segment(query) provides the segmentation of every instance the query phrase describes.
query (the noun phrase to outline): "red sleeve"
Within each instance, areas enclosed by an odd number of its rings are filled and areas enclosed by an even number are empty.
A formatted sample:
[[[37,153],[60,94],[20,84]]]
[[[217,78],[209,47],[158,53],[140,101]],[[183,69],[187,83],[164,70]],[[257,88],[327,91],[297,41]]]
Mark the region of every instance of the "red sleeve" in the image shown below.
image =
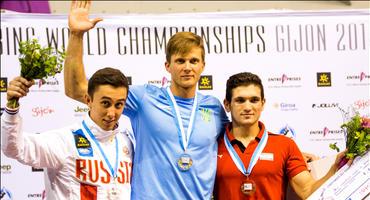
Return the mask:
[[[296,144],[293,140],[289,139],[289,150],[288,154],[289,156],[286,165],[286,172],[289,179],[293,178],[296,175],[306,170],[308,171],[307,167],[301,152]]]

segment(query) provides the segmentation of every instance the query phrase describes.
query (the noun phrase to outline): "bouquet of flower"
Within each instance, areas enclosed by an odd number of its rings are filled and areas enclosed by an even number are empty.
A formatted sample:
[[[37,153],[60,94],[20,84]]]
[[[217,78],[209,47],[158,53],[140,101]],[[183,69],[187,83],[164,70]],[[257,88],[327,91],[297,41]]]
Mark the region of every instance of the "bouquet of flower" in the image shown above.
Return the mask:
[[[24,78],[28,80],[39,79],[44,83],[46,78],[50,76],[54,76],[62,71],[63,62],[65,58],[65,52],[54,49],[52,47],[48,47],[42,48],[37,39],[30,40],[19,42],[19,54],[20,52],[19,60],[21,67],[21,71],[20,75]],[[12,99],[8,102],[11,108],[16,108],[18,105],[18,99]]]
[[[348,121],[341,125],[341,127],[344,131],[345,135],[346,147],[347,151],[345,155],[345,159],[343,159],[339,165],[340,167],[344,165],[350,159],[354,159],[355,157],[364,155],[368,151],[370,147],[370,118],[363,117],[362,118],[358,112],[355,112],[355,115],[348,120]],[[328,145],[333,149],[338,151],[339,153],[339,149],[336,145],[336,143]]]

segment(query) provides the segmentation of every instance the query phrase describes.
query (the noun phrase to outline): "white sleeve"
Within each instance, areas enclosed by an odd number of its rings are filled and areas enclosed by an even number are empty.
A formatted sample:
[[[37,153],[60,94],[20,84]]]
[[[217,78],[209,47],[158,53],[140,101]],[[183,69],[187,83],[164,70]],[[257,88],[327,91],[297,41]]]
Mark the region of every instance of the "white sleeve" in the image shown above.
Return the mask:
[[[22,129],[22,120],[18,113],[18,110],[13,110],[6,108],[1,118],[1,133],[2,137],[1,144],[3,153],[7,156],[15,159],[24,164],[39,168],[59,168],[65,161],[68,155],[68,149],[67,144],[66,137],[62,137],[62,135],[53,133],[37,134],[23,134]]]

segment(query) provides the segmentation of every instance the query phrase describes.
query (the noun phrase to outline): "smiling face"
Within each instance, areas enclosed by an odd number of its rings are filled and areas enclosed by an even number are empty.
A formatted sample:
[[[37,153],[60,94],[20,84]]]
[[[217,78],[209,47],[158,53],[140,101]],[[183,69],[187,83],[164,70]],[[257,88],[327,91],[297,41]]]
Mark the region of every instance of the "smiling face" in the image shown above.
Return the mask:
[[[231,112],[231,114],[233,127],[240,126],[250,127],[254,126],[258,126],[258,121],[263,110],[265,101],[261,96],[261,88],[253,84],[251,84],[246,86],[244,85],[233,88],[231,92],[231,102],[225,99],[224,103],[226,111]]]
[[[92,98],[90,95],[86,95],[86,101],[90,111],[89,113],[92,120],[101,128],[106,131],[113,130],[119,119],[122,114],[125,104],[127,95],[127,88],[123,87],[114,87],[110,85],[99,85],[95,90]]]
[[[183,55],[177,54],[172,55],[170,61],[165,64],[167,70],[171,75],[171,89],[174,94],[177,95],[177,93],[184,90],[189,91],[195,92],[197,83],[199,80],[200,76],[203,71],[205,65],[204,61],[202,57],[202,49],[198,47],[194,47],[187,53]]]

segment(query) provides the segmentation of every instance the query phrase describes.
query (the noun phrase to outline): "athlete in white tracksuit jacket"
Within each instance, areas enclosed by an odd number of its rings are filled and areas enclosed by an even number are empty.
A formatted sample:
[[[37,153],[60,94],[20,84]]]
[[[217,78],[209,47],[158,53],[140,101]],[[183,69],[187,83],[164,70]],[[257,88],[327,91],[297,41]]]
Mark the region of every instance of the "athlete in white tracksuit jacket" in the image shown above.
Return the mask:
[[[131,190],[130,185],[133,150],[133,141],[127,129],[121,127],[117,124],[120,114],[106,114],[112,112],[122,113],[124,105],[121,105],[123,96],[123,101],[127,96],[127,88],[120,87],[116,88],[109,85],[102,86],[98,84],[93,95],[94,99],[88,104],[90,108],[89,114],[84,117],[83,121],[71,126],[38,134],[24,134],[22,131],[22,119],[19,114],[19,108],[11,109],[7,106],[1,118],[2,149],[4,154],[9,157],[13,158],[24,164],[39,168],[47,168],[47,181],[46,191],[47,199],[87,199],[91,200],[98,199],[130,199],[130,194]],[[8,100],[13,97],[22,97],[24,92],[33,84],[20,77],[16,77],[10,84],[8,88]],[[21,84],[28,87],[26,89],[16,86]],[[122,88],[125,90],[125,95],[122,95]],[[110,103],[113,106],[106,106]]]

